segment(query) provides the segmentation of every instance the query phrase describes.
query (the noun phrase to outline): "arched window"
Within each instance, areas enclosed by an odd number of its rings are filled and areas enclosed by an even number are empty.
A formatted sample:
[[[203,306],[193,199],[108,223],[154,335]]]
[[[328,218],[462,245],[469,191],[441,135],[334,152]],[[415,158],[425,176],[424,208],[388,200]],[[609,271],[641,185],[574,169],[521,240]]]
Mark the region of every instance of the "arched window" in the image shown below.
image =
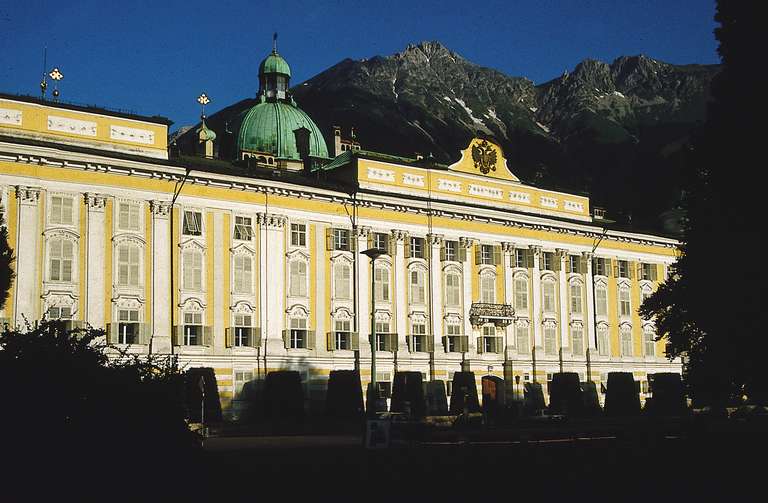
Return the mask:
[[[448,272],[445,276],[445,298],[446,306],[453,307],[457,307],[461,305],[461,276],[455,272]]]
[[[626,325],[622,325],[620,328],[621,356],[632,356],[633,354],[631,326]]]
[[[485,274],[480,276],[480,301],[484,303],[495,303],[495,293],[496,285],[495,276],[490,274]]]
[[[73,273],[74,249],[74,244],[71,240],[57,238],[50,241],[49,248],[49,280],[54,281],[71,282]]]
[[[138,287],[140,280],[140,258],[141,248],[137,245],[133,243],[121,243],[118,247],[117,259],[118,285],[123,286],[127,286]]]
[[[607,294],[607,290],[604,284],[601,283],[596,285],[595,292],[595,296],[596,314],[599,316],[607,316],[608,307]]]
[[[643,329],[644,346],[645,350],[645,356],[649,356],[651,357],[655,356],[655,337],[656,335],[654,329],[651,325],[646,325]]]
[[[410,272],[410,302],[413,304],[425,304],[425,276],[424,271],[416,269]]]
[[[290,262],[290,274],[289,283],[290,287],[289,292],[290,296],[297,297],[307,297],[307,266],[305,262],[301,260],[294,260]]]
[[[252,292],[252,278],[253,261],[251,256],[243,254],[236,254],[233,262],[234,270],[234,289],[235,293],[247,294]]]
[[[524,310],[528,308],[528,280],[524,277],[517,277],[514,283],[515,309],[520,310]]]
[[[607,325],[602,324],[597,327],[597,336],[598,354],[601,356],[608,356],[610,351],[609,334],[609,330]]]
[[[620,316],[631,316],[630,290],[628,286],[623,285],[619,287],[619,300]]]
[[[571,313],[576,314],[582,314],[582,289],[580,284],[576,283],[572,283],[570,286],[570,301]]]
[[[517,324],[515,330],[517,352],[520,354],[526,354],[530,352],[529,345],[530,332],[529,325],[523,324]]]
[[[543,308],[545,312],[550,313],[555,312],[556,308],[555,283],[551,280],[546,280],[542,282],[542,292]]]
[[[183,253],[182,259],[183,277],[182,285],[185,290],[194,290],[198,291],[202,289],[202,277],[203,257],[201,252],[197,250],[188,250]]]
[[[641,305],[648,298],[652,295],[652,291],[650,287],[646,286],[642,288],[641,293]]]
[[[348,299],[352,296],[350,294],[351,276],[351,268],[349,264],[343,262],[334,263],[334,297],[338,299]]]
[[[375,267],[374,278],[374,297],[376,302],[389,302],[390,298],[389,293],[389,271],[387,267]]]

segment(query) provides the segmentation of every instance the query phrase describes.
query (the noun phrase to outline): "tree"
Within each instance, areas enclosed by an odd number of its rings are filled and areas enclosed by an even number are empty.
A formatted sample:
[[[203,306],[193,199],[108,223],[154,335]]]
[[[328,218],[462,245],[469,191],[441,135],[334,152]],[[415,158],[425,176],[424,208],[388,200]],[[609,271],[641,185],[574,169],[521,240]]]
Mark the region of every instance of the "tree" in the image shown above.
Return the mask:
[[[766,117],[765,97],[766,73],[760,70],[760,56],[753,57],[753,51],[763,36],[762,16],[758,14],[756,2],[730,2],[720,0],[715,18],[720,25],[715,31],[723,68],[713,81],[706,122],[690,144],[688,155],[686,196],[684,202],[686,218],[681,256],[667,282],[642,305],[641,314],[646,317],[655,316],[659,336],[668,338],[670,357],[684,356],[684,379],[696,403],[720,406],[737,400],[744,394],[755,398],[764,393],[766,382],[763,359],[768,349],[767,340],[763,333],[766,319],[762,292],[766,284],[766,270],[760,254],[766,242],[762,217],[765,213],[761,184],[757,183],[758,172],[751,169],[763,156],[763,123]]]
[[[8,242],[8,232],[4,222],[3,216],[0,212],[0,309],[3,309],[6,301],[8,292],[10,288],[15,275],[12,266],[14,259],[13,252],[10,248]]]
[[[7,328],[0,333],[0,399],[4,401],[0,418],[0,431],[4,432],[3,451],[7,469],[3,472],[4,488],[26,500],[38,500],[39,491],[53,491],[58,496],[76,496],[81,501],[107,490],[118,491],[123,497],[128,492],[141,492],[159,482],[158,488],[175,495],[184,488],[168,482],[201,469],[195,462],[200,443],[187,427],[181,395],[182,375],[173,359],[123,353],[102,343],[103,330],[68,330],[62,321],[48,321],[20,330]]]

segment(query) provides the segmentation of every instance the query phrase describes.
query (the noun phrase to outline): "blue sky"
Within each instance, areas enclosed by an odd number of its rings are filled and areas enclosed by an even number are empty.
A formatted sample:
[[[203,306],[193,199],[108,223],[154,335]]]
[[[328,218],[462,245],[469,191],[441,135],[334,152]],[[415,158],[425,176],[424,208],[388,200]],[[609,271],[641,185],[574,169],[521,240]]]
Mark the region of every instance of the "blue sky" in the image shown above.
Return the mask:
[[[63,100],[129,110],[139,114],[168,116],[177,126],[195,122],[200,111],[194,99],[204,89],[213,99],[208,111],[214,111],[256,93],[258,63],[270,51],[272,32],[279,32],[278,50],[291,64],[294,85],[309,78],[345,58],[357,59],[400,52],[409,43],[435,39],[473,62],[540,83],[555,77],[587,57],[610,62],[617,56],[643,54],[676,64],[719,62],[714,35],[714,0],[476,1],[472,2],[396,0],[382,1],[265,0],[109,1],[71,1],[9,0],[0,4],[0,92],[39,95],[43,47],[48,46],[48,70],[57,65],[65,76],[61,86]]]

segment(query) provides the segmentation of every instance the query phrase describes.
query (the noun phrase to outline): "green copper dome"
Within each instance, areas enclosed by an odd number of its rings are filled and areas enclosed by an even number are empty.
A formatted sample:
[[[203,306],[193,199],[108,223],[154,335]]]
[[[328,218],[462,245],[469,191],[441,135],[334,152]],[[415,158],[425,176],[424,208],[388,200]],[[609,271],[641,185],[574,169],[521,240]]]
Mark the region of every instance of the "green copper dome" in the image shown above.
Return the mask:
[[[237,139],[237,151],[250,150],[270,153],[278,158],[300,160],[300,155],[297,148],[294,131],[303,127],[310,131],[310,156],[328,158],[328,151],[323,137],[318,127],[308,115],[293,104],[280,101],[263,101],[241,115],[242,120]]]
[[[285,59],[275,52],[273,52],[265,58],[261,63],[259,67],[259,76],[262,76],[266,74],[281,74],[290,77],[291,75],[290,67]]]

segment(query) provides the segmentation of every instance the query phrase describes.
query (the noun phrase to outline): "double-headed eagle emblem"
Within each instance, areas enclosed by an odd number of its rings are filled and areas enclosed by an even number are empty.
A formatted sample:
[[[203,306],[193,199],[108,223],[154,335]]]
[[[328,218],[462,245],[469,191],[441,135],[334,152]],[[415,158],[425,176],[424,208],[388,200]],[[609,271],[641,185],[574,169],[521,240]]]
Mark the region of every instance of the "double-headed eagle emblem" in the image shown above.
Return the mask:
[[[472,156],[475,168],[480,170],[481,174],[486,174],[490,171],[496,171],[497,154],[496,150],[485,139],[481,143],[472,146]]]

